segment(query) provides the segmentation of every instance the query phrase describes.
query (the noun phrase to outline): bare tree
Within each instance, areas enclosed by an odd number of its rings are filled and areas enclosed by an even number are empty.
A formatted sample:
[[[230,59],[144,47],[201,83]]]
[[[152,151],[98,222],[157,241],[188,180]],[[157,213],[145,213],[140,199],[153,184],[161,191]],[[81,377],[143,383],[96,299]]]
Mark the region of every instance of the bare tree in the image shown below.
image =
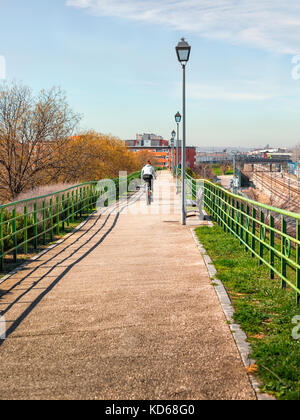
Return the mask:
[[[196,174],[201,178],[209,179],[213,179],[214,176],[211,165],[206,164],[202,163],[203,164],[198,164],[195,170]]]
[[[58,155],[60,150],[72,134],[80,119],[79,115],[75,114],[69,107],[62,91],[58,88],[53,88],[47,91],[43,90],[35,97],[30,88],[19,84],[6,84],[0,85],[0,194],[7,199],[13,199],[24,190],[39,184],[43,172],[58,165],[58,160],[53,157]]]

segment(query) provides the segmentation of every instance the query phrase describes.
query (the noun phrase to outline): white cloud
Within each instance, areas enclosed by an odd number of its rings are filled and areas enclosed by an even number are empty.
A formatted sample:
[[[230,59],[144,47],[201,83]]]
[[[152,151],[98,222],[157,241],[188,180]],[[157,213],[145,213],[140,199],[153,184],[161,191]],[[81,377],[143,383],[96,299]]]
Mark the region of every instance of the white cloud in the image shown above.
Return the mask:
[[[194,83],[188,85],[188,97],[192,99],[198,100],[205,99],[211,100],[232,101],[263,101],[275,98],[277,94],[270,92],[264,92],[258,89],[252,89],[248,91],[241,89],[227,89],[221,86],[205,85],[198,84]]]
[[[300,0],[289,0],[284,2],[280,0],[66,0],[66,6],[82,9],[99,16],[112,16],[166,26],[181,31],[186,34],[191,33],[197,33],[207,38],[222,39],[232,43],[247,45],[286,54],[297,54],[300,50]]]

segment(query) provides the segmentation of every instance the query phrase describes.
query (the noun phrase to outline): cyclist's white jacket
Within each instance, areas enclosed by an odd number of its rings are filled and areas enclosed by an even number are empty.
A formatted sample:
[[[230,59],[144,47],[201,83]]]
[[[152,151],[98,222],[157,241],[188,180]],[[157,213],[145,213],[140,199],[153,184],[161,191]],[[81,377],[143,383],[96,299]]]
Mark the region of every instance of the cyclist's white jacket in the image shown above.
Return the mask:
[[[144,166],[142,170],[141,176],[143,177],[145,175],[152,175],[155,180],[156,178],[156,174],[154,168],[153,169],[152,165],[148,164],[149,165]]]

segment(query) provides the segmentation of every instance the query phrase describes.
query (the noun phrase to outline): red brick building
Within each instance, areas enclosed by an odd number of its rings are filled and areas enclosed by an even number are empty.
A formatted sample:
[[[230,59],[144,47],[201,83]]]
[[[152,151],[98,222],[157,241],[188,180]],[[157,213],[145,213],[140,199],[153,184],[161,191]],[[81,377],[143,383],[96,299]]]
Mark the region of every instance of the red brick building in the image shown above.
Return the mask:
[[[186,146],[186,166],[193,170],[195,169],[196,163],[196,147],[188,146]],[[171,159],[172,157],[172,150],[170,147],[169,152],[169,167],[173,166],[172,165]],[[181,146],[179,149],[178,157],[179,165],[181,165]],[[175,164],[176,166],[176,153],[177,155],[176,146],[174,149],[174,154]]]

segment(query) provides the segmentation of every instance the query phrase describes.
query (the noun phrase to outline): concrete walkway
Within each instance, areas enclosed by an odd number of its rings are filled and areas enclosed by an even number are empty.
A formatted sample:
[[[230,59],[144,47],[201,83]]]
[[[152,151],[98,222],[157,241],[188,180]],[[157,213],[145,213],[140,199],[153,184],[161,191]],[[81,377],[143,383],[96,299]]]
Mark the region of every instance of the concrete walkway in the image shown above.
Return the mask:
[[[155,205],[146,208],[144,194],[139,200],[137,195],[129,204],[106,209],[101,216],[95,215],[78,231],[31,263],[0,285],[1,291],[9,291],[0,300],[0,310],[7,321],[8,333],[6,341],[0,341],[0,399],[255,399],[255,394],[251,386],[213,287],[210,282],[206,267],[192,237],[190,228],[180,226],[180,198],[174,194],[174,184],[169,195],[170,176],[165,173],[159,177],[155,187]]]

